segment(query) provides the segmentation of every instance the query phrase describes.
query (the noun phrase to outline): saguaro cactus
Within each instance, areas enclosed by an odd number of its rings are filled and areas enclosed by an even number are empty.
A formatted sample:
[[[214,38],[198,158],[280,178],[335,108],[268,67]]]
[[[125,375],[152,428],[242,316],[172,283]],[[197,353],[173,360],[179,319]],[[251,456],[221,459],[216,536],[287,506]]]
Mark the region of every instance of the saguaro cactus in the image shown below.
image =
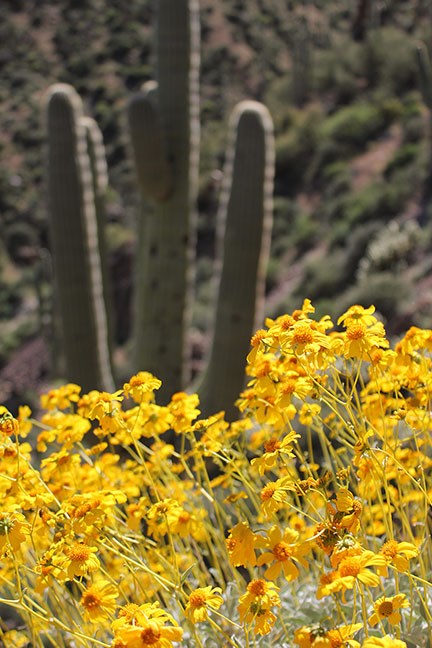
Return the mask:
[[[135,286],[136,300],[133,359],[135,368],[151,371],[163,380],[163,399],[188,386],[189,353],[187,342],[191,311],[195,241],[199,132],[198,72],[199,58],[198,0],[158,0],[158,83],[149,81],[129,103],[129,126],[139,185],[145,204],[138,224],[137,269]],[[247,101],[236,106],[230,121],[230,147],[226,160],[218,220],[218,249],[216,273],[219,287],[212,346],[206,371],[198,386],[203,410],[206,414],[223,409],[232,417],[234,403],[243,385],[245,359],[251,333],[261,323],[264,292],[264,276],[270,241],[274,163],[273,124],[267,109],[257,102]],[[50,179],[51,203],[53,214],[53,249],[61,260],[57,275],[60,295],[69,295],[64,288],[71,279],[74,258],[79,270],[71,283],[82,291],[81,305],[92,321],[83,326],[82,311],[78,323],[71,323],[65,334],[65,343],[70,349],[75,342],[76,360],[85,357],[89,366],[104,368],[103,376],[109,375],[108,328],[103,305],[105,294],[101,266],[95,261],[104,246],[97,240],[96,211],[99,215],[104,204],[96,200],[103,191],[100,182],[100,141],[92,124],[82,116],[82,107],[76,94],[65,85],[52,92],[48,108],[51,140]],[[85,386],[101,385],[89,369],[85,378],[69,370],[69,375]],[[80,306],[68,296],[59,304],[63,313],[72,308],[76,319]],[[67,148],[61,138],[61,133],[67,133]],[[69,255],[64,245],[78,251]],[[89,349],[96,349],[100,355],[93,357]],[[65,235],[63,217],[70,231]]]
[[[86,127],[82,120],[83,115],[82,102],[73,88],[65,83],[51,86],[47,101],[48,159],[48,190],[50,210],[50,231],[53,254],[54,298],[59,316],[61,347],[65,357],[67,378],[80,384],[84,389],[99,388],[110,390],[114,388],[112,376],[108,340],[108,332],[97,220],[91,166],[87,150]]]
[[[430,207],[432,199],[432,68],[430,59],[426,45],[423,43],[419,43],[417,49],[417,57],[419,81],[421,94],[429,113],[428,118],[428,139],[429,149],[428,153],[429,161],[427,175],[425,179],[421,204],[421,210],[419,220],[420,224],[424,225],[430,217]]]
[[[198,86],[199,62],[199,6],[197,0],[159,0],[157,7],[157,85],[147,85],[141,94],[132,99],[129,106],[129,124],[138,178],[143,195],[153,200],[152,209],[144,209],[139,226],[138,262],[136,283],[135,342],[134,360],[137,365],[159,374],[163,382],[164,395],[168,395],[182,388],[188,379],[189,353],[186,334],[190,322],[191,312],[196,219],[195,214],[198,180],[199,140],[199,109]]]
[[[274,144],[272,119],[268,111],[262,104],[252,101],[243,101],[236,106],[230,119],[230,146],[226,159],[218,220],[219,232],[219,248],[218,271],[219,291],[215,319],[213,342],[206,371],[198,389],[203,412],[208,415],[224,408],[229,418],[233,412],[233,404],[242,389],[245,371],[245,360],[254,328],[260,325],[263,317],[265,274],[270,248],[274,167]]]

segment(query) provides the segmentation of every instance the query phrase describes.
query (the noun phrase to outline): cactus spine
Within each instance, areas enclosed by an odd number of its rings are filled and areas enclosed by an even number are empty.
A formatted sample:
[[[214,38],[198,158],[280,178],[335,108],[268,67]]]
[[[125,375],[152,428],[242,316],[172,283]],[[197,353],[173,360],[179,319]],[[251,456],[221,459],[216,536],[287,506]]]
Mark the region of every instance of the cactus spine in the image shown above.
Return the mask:
[[[219,263],[219,291],[215,319],[213,343],[206,371],[198,389],[202,411],[207,415],[225,408],[228,418],[234,414],[233,404],[243,387],[245,368],[245,361],[254,327],[260,326],[263,316],[265,272],[269,254],[272,222],[272,203],[274,168],[274,144],[272,119],[268,111],[262,104],[252,101],[243,101],[236,106],[230,119],[230,144],[225,165],[218,222],[221,247]]]
[[[91,168],[87,149],[86,130],[82,120],[83,115],[82,102],[73,88],[65,84],[57,84],[50,89],[47,105],[48,153],[48,189],[50,208],[50,231],[53,254],[54,291],[59,315],[60,335],[68,379],[77,382],[85,389],[96,388],[112,390],[114,386],[111,369],[108,339],[108,330],[98,236],[98,230]]]
[[[132,100],[129,106],[129,124],[138,178],[143,195],[152,198],[152,208],[144,210],[139,227],[138,270],[136,283],[135,348],[134,360],[139,366],[158,374],[163,382],[163,395],[167,396],[183,388],[189,377],[188,364],[189,352],[186,334],[190,323],[196,224],[195,209],[197,195],[199,150],[199,109],[198,86],[199,64],[199,6],[197,0],[159,0],[157,7],[157,87],[147,84],[143,93]]]

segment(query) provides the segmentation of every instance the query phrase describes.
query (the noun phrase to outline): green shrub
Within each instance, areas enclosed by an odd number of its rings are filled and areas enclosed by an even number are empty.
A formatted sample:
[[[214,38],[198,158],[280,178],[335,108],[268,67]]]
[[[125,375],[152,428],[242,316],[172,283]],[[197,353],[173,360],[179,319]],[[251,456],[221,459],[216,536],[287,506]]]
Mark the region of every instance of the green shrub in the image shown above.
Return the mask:
[[[329,47],[318,50],[314,58],[313,73],[313,89],[317,93],[325,96],[328,102],[335,106],[349,103],[358,95],[360,82],[363,72],[361,62],[361,46],[348,38],[342,37],[336,42],[331,43]]]
[[[327,251],[307,262],[305,266],[305,274],[300,284],[295,291],[295,295],[299,297],[306,296],[314,302],[322,298],[333,296],[345,288],[350,279],[344,271],[347,259],[345,249],[333,250],[330,256]]]
[[[388,126],[391,121],[384,106],[368,103],[359,103],[341,109],[336,112],[325,120],[320,129],[319,136],[324,140],[329,140],[334,142],[344,148],[348,154],[364,149],[366,143],[371,139],[375,138],[383,132]]]
[[[384,96],[395,95],[400,95],[416,86],[417,68],[415,56],[415,42],[411,35],[394,26],[388,26],[373,30],[368,35],[362,52],[363,73],[370,87],[379,87],[380,91]]]
[[[417,161],[420,151],[420,147],[418,143],[406,143],[397,150],[392,158],[387,165],[384,171],[384,177],[387,179],[391,179],[397,171],[404,169]]]
[[[309,110],[296,113],[291,124],[286,132],[276,139],[276,167],[275,190],[276,195],[293,196],[301,189],[307,170],[313,158],[318,143],[318,130],[321,119],[321,112],[315,108]]]
[[[386,321],[388,330],[392,331],[392,321],[399,314],[407,309],[412,293],[411,287],[403,276],[399,276],[392,272],[383,272],[370,275],[365,280],[361,281],[347,290],[339,297],[334,299],[330,314],[334,316],[343,311],[347,304],[359,304],[365,307],[374,304],[378,313],[382,315]]]

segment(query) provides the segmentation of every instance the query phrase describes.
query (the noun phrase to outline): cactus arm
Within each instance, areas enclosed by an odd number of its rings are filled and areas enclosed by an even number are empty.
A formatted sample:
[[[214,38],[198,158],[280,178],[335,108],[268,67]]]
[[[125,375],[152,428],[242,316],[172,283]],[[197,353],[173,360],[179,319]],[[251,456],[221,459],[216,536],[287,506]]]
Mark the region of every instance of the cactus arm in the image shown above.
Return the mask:
[[[137,177],[140,190],[144,196],[148,196],[155,201],[163,201],[170,195],[172,188],[172,172],[168,160],[163,130],[161,125],[159,112],[156,105],[157,85],[155,81],[150,81],[143,85],[142,91],[131,98],[128,105],[128,118],[129,130]]]
[[[108,252],[107,252],[105,231],[107,220],[106,199],[108,187],[108,169],[106,159],[106,153],[102,134],[96,122],[93,118],[84,115],[80,120],[85,129],[87,145],[87,149],[91,172],[94,197],[94,203],[96,211],[97,229],[98,243],[103,284],[103,298],[105,305],[104,313],[106,313],[108,330],[108,342],[110,350],[110,356],[112,357],[113,342],[114,340],[112,314],[112,298],[109,279],[108,264]]]
[[[264,105],[251,101],[244,101],[237,105],[232,115],[230,126],[231,143],[225,166],[219,217],[224,229],[223,250],[218,300],[216,310],[213,342],[206,370],[198,389],[202,410],[205,415],[224,409],[228,418],[235,416],[234,403],[243,386],[245,371],[245,358],[249,349],[250,336],[261,321],[263,314],[265,272],[269,254],[272,219],[272,201],[274,166],[274,148],[272,119]]]
[[[103,282],[99,256],[98,235],[91,170],[88,156],[85,128],[81,121],[82,113],[82,102],[72,87],[65,84],[57,84],[50,89],[47,102],[48,150],[48,187],[50,210],[50,229],[55,287],[55,297],[60,315],[62,347],[64,351],[67,379],[79,383],[85,390],[96,387],[109,390],[114,389],[108,343],[108,328],[103,295]]]
[[[158,5],[157,28],[157,75],[158,79],[157,106],[168,162],[172,170],[172,184],[170,193],[162,200],[155,200],[151,209],[145,210],[139,225],[140,241],[138,245],[139,271],[136,281],[135,348],[136,366],[156,373],[164,381],[159,394],[164,398],[183,388],[188,381],[189,353],[187,342],[187,331],[190,326],[193,282],[193,260],[195,251],[196,203],[198,181],[199,137],[199,108],[198,89],[199,67],[199,6],[197,0],[159,0]]]

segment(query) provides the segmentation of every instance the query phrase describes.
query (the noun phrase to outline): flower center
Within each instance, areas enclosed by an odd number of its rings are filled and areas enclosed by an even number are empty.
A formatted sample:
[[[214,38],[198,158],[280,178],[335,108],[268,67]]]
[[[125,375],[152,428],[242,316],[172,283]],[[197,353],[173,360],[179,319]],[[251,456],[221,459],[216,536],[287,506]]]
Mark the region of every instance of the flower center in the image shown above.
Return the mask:
[[[184,511],[179,515],[178,520],[181,523],[187,523],[190,521],[191,517],[191,515],[186,511]]]
[[[285,395],[290,395],[294,393],[296,388],[296,380],[292,379],[288,379],[282,388],[282,393]]]
[[[381,552],[387,559],[391,559],[395,557],[397,554],[397,542],[393,540],[390,540],[385,543],[384,544],[381,550]]]
[[[261,329],[256,331],[256,332],[252,337],[250,343],[252,347],[257,347],[266,335],[267,333],[268,332],[263,329]]]
[[[84,592],[82,598],[82,605],[87,609],[93,609],[100,606],[101,602],[101,597],[98,595],[92,592],[88,591],[89,592]]]
[[[313,342],[313,332],[308,324],[304,323],[300,323],[296,328],[293,335],[293,344],[305,344]]]
[[[391,601],[382,601],[378,607],[378,612],[380,616],[385,617],[389,617],[393,612],[393,606]]]
[[[361,567],[359,560],[355,557],[351,557],[342,561],[339,569],[341,576],[345,577],[346,576],[357,576],[360,571]]]
[[[196,608],[205,606],[206,602],[206,598],[204,594],[201,592],[192,592],[189,598],[189,602],[192,607]]]
[[[283,562],[287,560],[291,557],[290,546],[285,542],[281,541],[273,547],[272,552],[277,560]]]
[[[340,648],[344,643],[342,639],[341,638],[339,631],[335,630],[330,630],[327,634],[327,639],[330,640],[331,648]]]
[[[266,453],[274,452],[274,451],[278,450],[281,446],[281,442],[276,439],[270,439],[270,440],[264,443],[264,449]]]
[[[8,517],[3,517],[0,521],[0,536],[4,536],[5,535],[11,531],[14,525],[14,520]]]
[[[261,491],[261,492],[260,496],[262,501],[266,501],[270,499],[271,499],[275,492],[276,488],[276,486],[272,483],[270,483],[265,486]]]
[[[226,539],[226,545],[229,552],[232,552],[238,543],[238,541],[234,538],[230,538]]]
[[[158,642],[160,638],[160,631],[156,628],[150,626],[142,630],[140,637],[143,645],[149,645],[154,644]]]
[[[256,375],[258,378],[267,376],[270,373],[271,369],[271,365],[269,361],[266,360],[261,362],[258,366],[256,370]]]
[[[365,335],[366,331],[366,327],[359,323],[357,324],[353,324],[347,328],[346,334],[348,339],[353,341],[362,339]]]
[[[69,557],[71,561],[81,562],[85,562],[89,557],[91,552],[89,547],[85,545],[79,544],[75,544],[70,548],[69,553]]]
[[[266,586],[266,582],[262,579],[255,579],[251,581],[247,587],[248,591],[255,596],[261,597],[265,595],[267,590]]]

